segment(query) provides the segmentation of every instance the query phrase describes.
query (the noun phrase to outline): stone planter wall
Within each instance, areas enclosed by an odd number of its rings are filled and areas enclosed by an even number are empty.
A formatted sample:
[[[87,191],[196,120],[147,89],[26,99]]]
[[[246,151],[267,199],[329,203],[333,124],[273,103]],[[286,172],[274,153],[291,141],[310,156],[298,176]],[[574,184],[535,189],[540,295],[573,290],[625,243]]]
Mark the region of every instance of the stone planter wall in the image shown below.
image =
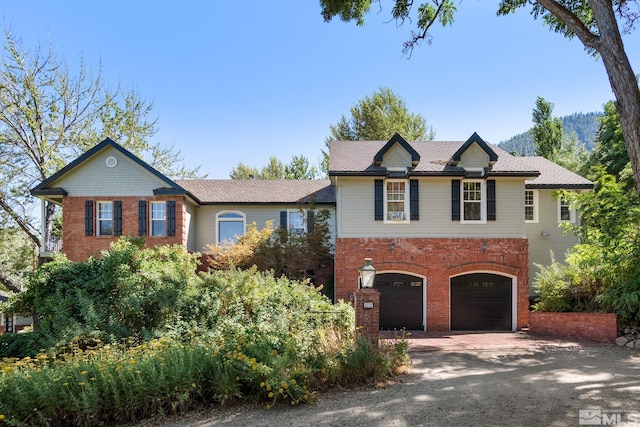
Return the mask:
[[[529,330],[532,334],[549,335],[561,337],[573,338],[610,343],[614,343],[619,334],[619,327],[616,314],[606,313],[576,313],[534,312],[529,312]]]

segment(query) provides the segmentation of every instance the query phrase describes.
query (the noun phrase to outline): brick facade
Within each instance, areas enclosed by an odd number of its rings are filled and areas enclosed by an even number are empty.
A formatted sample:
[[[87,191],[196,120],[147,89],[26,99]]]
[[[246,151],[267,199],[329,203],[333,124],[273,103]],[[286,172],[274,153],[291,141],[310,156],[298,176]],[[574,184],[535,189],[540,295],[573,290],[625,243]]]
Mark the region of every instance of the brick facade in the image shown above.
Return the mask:
[[[138,236],[138,200],[155,201],[162,201],[175,200],[175,217],[176,231],[175,236],[158,237],[150,236],[144,236],[147,245],[152,246],[170,244],[180,244],[186,246],[187,231],[184,221],[186,210],[184,197],[178,196],[169,197],[64,197],[63,202],[63,251],[71,261],[84,261],[90,256],[98,256],[100,251],[108,249],[111,242],[118,240],[120,236],[85,236],[85,201],[90,200],[94,201],[94,210],[98,201],[111,201],[118,200],[122,202],[122,236]],[[150,208],[147,208],[147,217],[150,213]]]
[[[487,272],[514,277],[517,282],[517,330],[528,325],[528,243],[526,238],[432,238],[337,238],[335,246],[335,299],[349,301],[349,294],[358,290],[358,270],[364,263],[364,257],[372,258],[372,263],[378,272],[398,272],[426,277],[426,330],[450,330],[450,324],[450,277],[475,272]]]

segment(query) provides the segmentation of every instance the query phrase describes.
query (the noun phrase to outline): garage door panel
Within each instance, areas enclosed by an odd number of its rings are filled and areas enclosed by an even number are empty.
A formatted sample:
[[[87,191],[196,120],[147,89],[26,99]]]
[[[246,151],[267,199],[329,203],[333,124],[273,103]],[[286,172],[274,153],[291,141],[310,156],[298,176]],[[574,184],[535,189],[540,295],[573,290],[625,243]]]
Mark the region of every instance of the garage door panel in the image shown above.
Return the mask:
[[[380,291],[380,328],[387,330],[400,329],[404,328],[408,330],[423,330],[423,289],[422,280],[410,275],[395,273],[384,273],[376,276],[374,287]]]
[[[451,278],[451,292],[450,296],[451,306],[451,330],[512,330],[512,288],[511,279],[498,275],[483,273],[477,273]]]

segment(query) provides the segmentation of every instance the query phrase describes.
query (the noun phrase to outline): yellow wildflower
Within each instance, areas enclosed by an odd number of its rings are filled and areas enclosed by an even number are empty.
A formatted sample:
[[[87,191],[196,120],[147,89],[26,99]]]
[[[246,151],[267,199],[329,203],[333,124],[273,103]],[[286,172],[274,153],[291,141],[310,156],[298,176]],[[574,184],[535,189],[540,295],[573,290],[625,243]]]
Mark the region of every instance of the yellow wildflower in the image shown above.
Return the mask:
[[[272,392],[271,391],[268,395],[269,398],[273,398],[274,397],[274,393]]]

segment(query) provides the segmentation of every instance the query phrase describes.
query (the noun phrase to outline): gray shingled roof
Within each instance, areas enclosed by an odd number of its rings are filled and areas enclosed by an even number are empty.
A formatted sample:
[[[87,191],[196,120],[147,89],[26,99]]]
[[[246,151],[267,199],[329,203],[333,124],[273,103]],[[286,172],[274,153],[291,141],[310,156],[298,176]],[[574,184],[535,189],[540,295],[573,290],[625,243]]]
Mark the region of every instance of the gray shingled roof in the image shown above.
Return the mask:
[[[522,157],[531,165],[540,171],[540,176],[532,180],[526,180],[526,187],[532,189],[552,188],[583,189],[589,189],[593,188],[593,183],[589,180],[575,173],[568,170],[545,158],[540,156],[532,156],[530,157]]]
[[[488,144],[498,156],[498,160],[493,164],[489,173],[493,175],[518,175],[535,177],[539,172],[539,177],[527,181],[527,185],[538,186],[542,188],[562,187],[567,188],[591,188],[592,183],[576,174],[541,157],[522,157],[514,156],[496,146]],[[374,166],[373,159],[376,154],[388,141],[333,141],[330,145],[330,151],[329,174],[333,176],[346,175],[386,175],[386,168]],[[412,175],[465,175],[464,169],[450,165],[453,156],[465,141],[418,141],[409,143],[420,156],[420,161],[415,168],[411,171]]]
[[[302,202],[312,202],[316,204],[335,204],[335,193],[330,180],[233,180],[229,179],[221,180],[210,180],[177,180],[176,183],[185,189],[203,204],[294,204]]]

